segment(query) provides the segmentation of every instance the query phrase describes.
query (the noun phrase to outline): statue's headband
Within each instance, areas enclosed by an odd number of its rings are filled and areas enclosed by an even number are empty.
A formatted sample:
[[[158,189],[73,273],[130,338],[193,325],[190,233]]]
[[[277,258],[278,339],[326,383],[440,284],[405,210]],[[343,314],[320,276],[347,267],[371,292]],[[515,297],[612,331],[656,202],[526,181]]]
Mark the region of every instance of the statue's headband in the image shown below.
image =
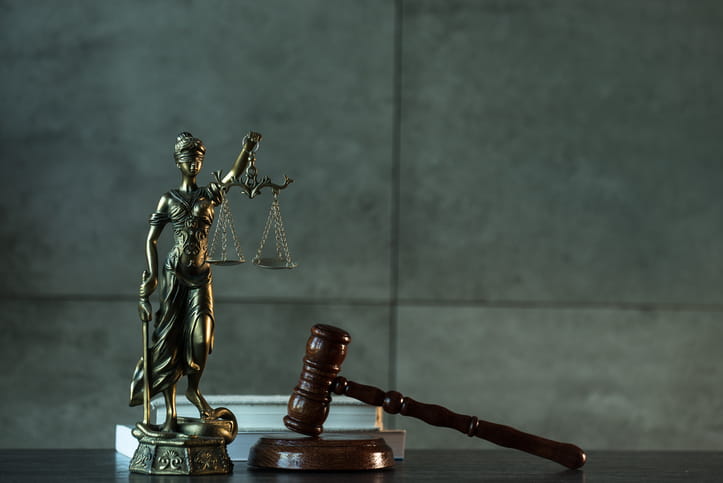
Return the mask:
[[[196,138],[189,132],[182,132],[177,136],[174,148],[174,158],[178,161],[184,158],[192,158],[205,155],[206,149],[200,139]]]

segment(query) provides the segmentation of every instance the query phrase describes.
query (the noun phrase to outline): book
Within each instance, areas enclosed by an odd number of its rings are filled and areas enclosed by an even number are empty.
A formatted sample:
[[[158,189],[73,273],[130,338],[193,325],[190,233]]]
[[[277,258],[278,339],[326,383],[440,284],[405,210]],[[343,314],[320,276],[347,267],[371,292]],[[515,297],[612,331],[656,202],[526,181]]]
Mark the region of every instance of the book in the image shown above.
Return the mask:
[[[240,432],[247,431],[283,432],[288,430],[283,423],[283,418],[287,413],[288,395],[216,395],[205,397],[213,408],[222,407],[228,408],[235,415]],[[330,405],[329,415],[324,424],[324,431],[370,431],[383,429],[382,409],[345,396],[334,396]],[[199,414],[197,408],[184,398],[179,398],[177,402],[177,414],[181,417],[199,418]],[[162,398],[158,398],[151,401],[151,422],[157,424],[165,420],[165,405]]]
[[[237,462],[244,462],[248,460],[249,450],[261,437],[287,437],[299,434],[287,430],[274,432],[254,431],[240,431],[234,440],[227,447],[227,451],[231,460]],[[395,460],[403,460],[405,452],[406,430],[390,430],[380,429],[369,431],[334,431],[334,434],[360,435],[370,437],[382,437],[392,450]],[[138,441],[132,434],[133,425],[124,425],[118,424],[115,428],[115,451],[131,459],[138,445]]]

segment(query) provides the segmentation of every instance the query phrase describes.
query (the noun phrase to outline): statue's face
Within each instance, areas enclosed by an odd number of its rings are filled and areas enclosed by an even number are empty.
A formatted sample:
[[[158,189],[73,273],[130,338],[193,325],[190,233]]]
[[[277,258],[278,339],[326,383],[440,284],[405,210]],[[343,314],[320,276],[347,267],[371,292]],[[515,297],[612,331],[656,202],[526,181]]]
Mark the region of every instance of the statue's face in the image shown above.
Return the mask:
[[[185,157],[178,161],[177,165],[182,173],[182,174],[186,176],[195,177],[201,170],[203,162],[203,155],[197,155],[193,157]]]

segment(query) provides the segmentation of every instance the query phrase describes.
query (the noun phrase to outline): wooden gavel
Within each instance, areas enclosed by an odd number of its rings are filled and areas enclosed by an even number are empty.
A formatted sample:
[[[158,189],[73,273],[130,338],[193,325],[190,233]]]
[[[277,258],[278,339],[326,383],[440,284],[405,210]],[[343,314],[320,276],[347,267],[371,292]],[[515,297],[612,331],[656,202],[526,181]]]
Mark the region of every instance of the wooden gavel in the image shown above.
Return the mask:
[[[480,420],[475,416],[457,414],[441,406],[421,403],[396,391],[385,392],[378,388],[353,382],[337,376],[344,361],[351,338],[346,331],[332,326],[317,324],[311,330],[312,335],[307,342],[303,368],[299,380],[288,402],[288,412],[283,423],[292,431],[311,436],[317,436],[322,433],[324,423],[328,415],[332,392],[345,395],[371,405],[381,407],[388,413],[414,417],[432,425],[455,429],[470,436],[476,436],[501,446],[516,449],[551,460],[572,469],[580,468],[586,462],[586,456],[582,449],[572,444],[559,442],[522,432],[511,427]]]

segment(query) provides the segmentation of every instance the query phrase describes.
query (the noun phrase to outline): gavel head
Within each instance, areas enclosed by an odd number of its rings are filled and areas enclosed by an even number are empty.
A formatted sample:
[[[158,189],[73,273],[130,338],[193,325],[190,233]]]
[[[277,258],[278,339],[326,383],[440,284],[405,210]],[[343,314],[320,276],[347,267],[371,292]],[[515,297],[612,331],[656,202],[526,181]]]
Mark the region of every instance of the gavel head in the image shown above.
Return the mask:
[[[289,400],[287,416],[284,417],[284,423],[290,430],[311,436],[318,436],[322,431],[324,422],[328,415],[331,398],[330,393],[331,385],[341,369],[341,365],[346,357],[347,347],[351,340],[350,336],[346,331],[332,326],[318,324],[311,328],[311,335],[307,342],[302,371],[299,380]]]

